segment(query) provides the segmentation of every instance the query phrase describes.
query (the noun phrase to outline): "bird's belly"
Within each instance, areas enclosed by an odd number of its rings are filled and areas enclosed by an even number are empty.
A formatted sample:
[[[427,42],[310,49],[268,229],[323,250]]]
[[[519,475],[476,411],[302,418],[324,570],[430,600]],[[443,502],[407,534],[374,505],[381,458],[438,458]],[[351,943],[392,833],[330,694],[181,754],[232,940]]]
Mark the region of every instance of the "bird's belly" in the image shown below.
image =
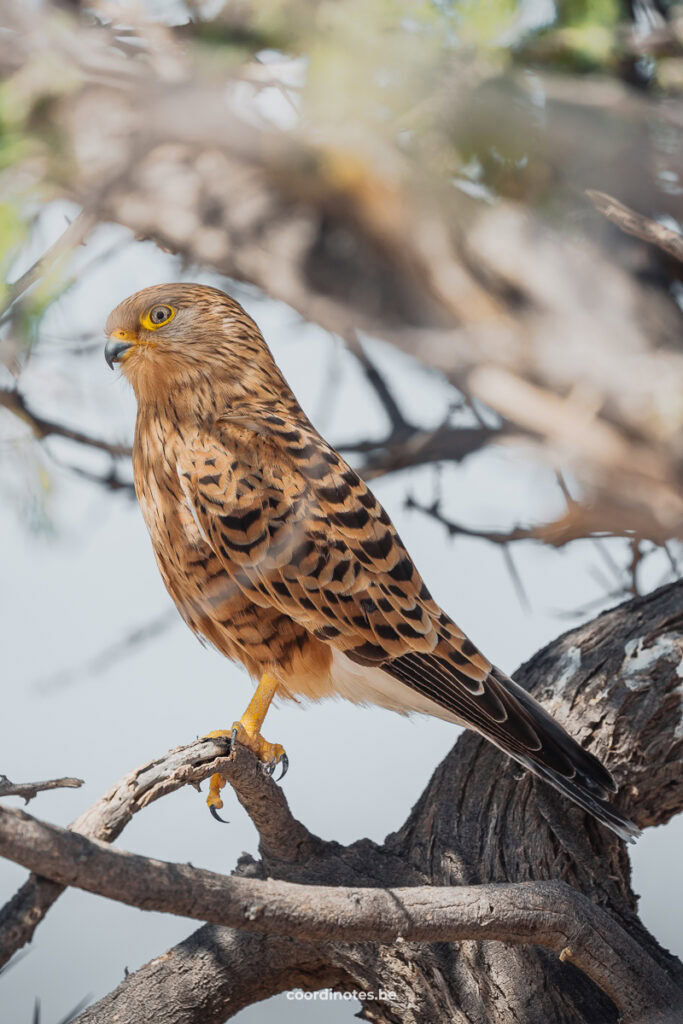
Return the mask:
[[[243,590],[233,576],[225,570],[212,550],[206,545],[200,544],[191,550],[187,550],[170,564],[165,546],[155,551],[160,570],[168,589],[184,619],[197,635],[210,643],[228,658],[241,662],[252,676],[258,680],[267,671],[281,680],[281,696],[292,697],[299,694],[316,700],[329,694],[329,669],[332,655],[328,646],[316,638],[302,625],[272,605],[259,605]]]
[[[151,538],[158,567],[169,592],[185,621],[200,639],[207,641],[228,658],[242,663],[253,678],[258,679],[267,671],[281,680],[281,695],[294,698],[295,694],[302,694],[313,699],[328,695],[331,652],[327,645],[318,640],[303,626],[265,601],[259,605],[239,584],[241,566],[235,565],[229,572],[202,536],[189,510],[180,502],[167,502],[153,479],[143,479],[138,495]]]

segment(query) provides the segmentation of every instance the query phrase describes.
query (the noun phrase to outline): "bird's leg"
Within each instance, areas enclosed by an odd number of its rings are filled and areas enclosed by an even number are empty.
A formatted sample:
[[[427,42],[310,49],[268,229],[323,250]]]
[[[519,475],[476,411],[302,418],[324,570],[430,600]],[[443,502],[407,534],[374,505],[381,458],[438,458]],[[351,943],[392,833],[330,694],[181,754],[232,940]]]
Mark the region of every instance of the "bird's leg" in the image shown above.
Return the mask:
[[[208,738],[230,737],[232,750],[236,742],[240,742],[254,752],[262,763],[266,773],[272,775],[276,766],[280,763],[282,767],[280,780],[288,770],[288,759],[283,747],[279,744],[270,743],[261,736],[260,731],[268,709],[277,690],[279,683],[272,675],[265,672],[246,710],[239,721],[234,722],[231,730],[218,730],[208,734]],[[211,776],[207,804],[213,813],[224,805],[219,794],[226,781],[224,777],[217,773]]]

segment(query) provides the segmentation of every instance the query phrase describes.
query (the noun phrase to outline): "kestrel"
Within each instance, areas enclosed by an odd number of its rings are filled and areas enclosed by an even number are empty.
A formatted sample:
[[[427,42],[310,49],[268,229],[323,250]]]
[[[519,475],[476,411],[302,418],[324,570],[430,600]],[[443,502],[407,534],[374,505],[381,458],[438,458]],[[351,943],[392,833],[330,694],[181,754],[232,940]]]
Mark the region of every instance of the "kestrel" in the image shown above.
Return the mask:
[[[111,367],[118,362],[135,390],[138,406],[133,455],[136,492],[165,585],[190,629],[229,658],[241,662],[259,685],[244,715],[230,730],[211,735],[229,735],[254,751],[270,774],[278,763],[284,775],[288,762],[282,745],[266,742],[260,730],[272,697],[317,699],[336,696],[401,712],[429,714],[473,729],[627,840],[638,835],[638,829],[606,801],[616,788],[611,776],[596,757],[585,750],[525,691],[489,661],[431,597],[389,517],[363,480],[311,425],[278,368],[256,324],[237,302],[216,288],[178,282],[144,289],[118,305],[107,320],[105,358]],[[213,814],[221,807],[222,776],[211,778],[208,801]]]

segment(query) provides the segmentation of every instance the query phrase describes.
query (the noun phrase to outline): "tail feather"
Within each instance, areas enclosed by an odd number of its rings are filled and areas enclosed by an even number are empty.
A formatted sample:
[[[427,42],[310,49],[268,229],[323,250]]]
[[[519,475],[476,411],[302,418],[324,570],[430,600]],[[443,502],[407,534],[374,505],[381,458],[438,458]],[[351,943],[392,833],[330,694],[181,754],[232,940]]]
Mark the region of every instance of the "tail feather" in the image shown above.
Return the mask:
[[[619,812],[606,800],[596,795],[593,790],[592,779],[578,775],[573,780],[568,780],[539,762],[516,755],[511,755],[520,763],[534,774],[547,782],[617,834],[622,839],[632,844],[642,834],[641,830],[631,821]]]
[[[603,764],[592,754],[579,745],[547,712],[530,694],[495,667],[491,673],[496,680],[519,704],[530,717],[542,743],[539,756],[518,754],[506,751],[522,765],[579,805],[626,841],[633,843],[642,833],[638,827],[614,808],[608,801],[608,795],[617,791],[613,778]],[[548,755],[551,751],[561,756],[568,767],[563,771],[558,771],[550,762]]]
[[[529,693],[494,666],[487,676],[478,682],[466,678],[441,657],[415,652],[383,664],[385,670],[442,707],[451,717],[478,732],[504,752],[580,806],[626,841],[633,842],[641,833],[637,826],[613,807],[608,800],[610,794],[616,792],[616,786],[610,773],[596,757],[578,744]]]

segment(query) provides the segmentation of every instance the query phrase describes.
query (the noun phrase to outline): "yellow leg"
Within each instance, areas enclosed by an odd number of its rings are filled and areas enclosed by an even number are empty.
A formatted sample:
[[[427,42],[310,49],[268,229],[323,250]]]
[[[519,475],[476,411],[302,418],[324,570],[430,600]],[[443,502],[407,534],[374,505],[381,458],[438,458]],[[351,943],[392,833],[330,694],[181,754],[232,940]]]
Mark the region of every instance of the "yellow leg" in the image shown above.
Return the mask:
[[[281,779],[288,767],[288,760],[283,747],[279,744],[268,743],[259,733],[270,705],[279,685],[277,679],[265,672],[245,712],[239,721],[234,722],[231,730],[217,730],[208,734],[208,738],[230,737],[233,744],[239,742],[251,749],[264,764],[264,770],[271,775],[278,763],[282,765]],[[215,817],[215,810],[222,808],[223,803],[219,793],[227,781],[217,772],[211,777],[207,802]]]

